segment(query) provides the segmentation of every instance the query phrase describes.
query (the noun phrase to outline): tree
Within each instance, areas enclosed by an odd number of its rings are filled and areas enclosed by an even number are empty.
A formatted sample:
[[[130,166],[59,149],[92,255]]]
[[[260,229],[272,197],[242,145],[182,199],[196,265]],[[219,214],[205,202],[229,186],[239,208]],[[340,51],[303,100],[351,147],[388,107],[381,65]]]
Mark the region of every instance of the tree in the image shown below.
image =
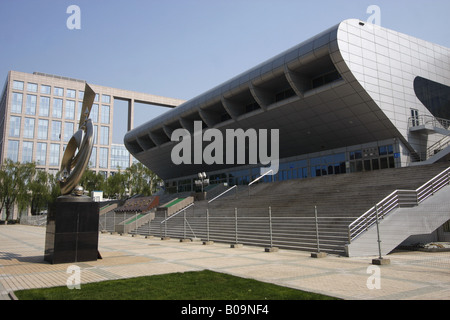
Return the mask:
[[[28,186],[36,171],[36,167],[34,163],[27,163],[23,164],[14,162],[10,160],[6,160],[5,164],[2,166],[0,178],[0,199],[2,203],[2,209],[4,209],[6,214],[6,220],[8,220],[11,214],[11,210],[16,203],[20,212],[28,207],[31,196],[29,192]]]
[[[117,197],[118,199],[122,199],[126,193],[127,192],[128,184],[128,175],[126,172],[122,172],[119,168],[118,172],[115,173],[109,176],[106,182],[106,186],[105,193],[109,198]]]
[[[31,198],[30,204],[31,208],[31,215],[37,215],[44,209],[48,207],[48,203],[52,200],[52,191],[50,174],[45,171],[41,170],[36,170],[35,174],[31,180],[28,187]]]
[[[162,180],[154,173],[146,167],[141,163],[135,163],[126,170],[128,177],[128,187],[130,195],[134,195],[139,194],[144,196],[148,196],[152,195],[156,190],[158,182]]]
[[[90,170],[86,170],[83,175],[79,183],[85,190],[89,191],[93,191],[104,190],[105,186],[105,178],[103,174]]]

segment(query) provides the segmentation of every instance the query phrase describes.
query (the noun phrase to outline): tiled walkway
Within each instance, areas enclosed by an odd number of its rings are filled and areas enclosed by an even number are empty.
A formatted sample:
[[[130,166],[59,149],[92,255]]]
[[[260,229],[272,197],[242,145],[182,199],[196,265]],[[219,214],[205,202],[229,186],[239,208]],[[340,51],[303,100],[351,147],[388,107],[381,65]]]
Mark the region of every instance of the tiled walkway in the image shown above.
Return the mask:
[[[175,239],[169,240],[151,239],[105,234],[100,234],[99,247],[103,259],[93,262],[76,263],[81,270],[81,289],[84,283],[131,277],[206,269],[259,280],[308,291],[315,292],[351,300],[370,299],[417,299],[450,300],[450,252],[433,253],[423,252],[401,252],[389,255],[392,264],[375,268],[371,263],[371,257],[351,258],[331,256],[321,259],[314,259],[306,252],[283,250],[271,253],[264,252],[263,248],[246,246],[235,249],[226,244],[202,245],[202,242],[180,242]],[[45,228],[17,225],[0,226],[0,299],[8,299],[8,292],[23,289],[57,286],[65,286],[70,275],[66,270],[71,264],[51,265],[43,260]]]

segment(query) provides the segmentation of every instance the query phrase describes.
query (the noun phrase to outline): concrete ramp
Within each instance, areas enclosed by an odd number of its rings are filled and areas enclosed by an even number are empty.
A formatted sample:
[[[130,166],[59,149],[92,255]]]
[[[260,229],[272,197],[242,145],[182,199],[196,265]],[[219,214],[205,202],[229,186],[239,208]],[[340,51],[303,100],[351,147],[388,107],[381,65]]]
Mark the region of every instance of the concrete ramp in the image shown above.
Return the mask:
[[[381,220],[379,225],[382,255],[388,254],[408,238],[413,235],[430,234],[450,219],[450,186],[445,186],[432,196],[428,198],[419,205],[411,208],[399,208],[389,213],[385,218]],[[349,257],[364,256],[374,256],[379,255],[377,231],[376,225],[372,225],[368,230],[355,239],[347,247],[347,253]]]

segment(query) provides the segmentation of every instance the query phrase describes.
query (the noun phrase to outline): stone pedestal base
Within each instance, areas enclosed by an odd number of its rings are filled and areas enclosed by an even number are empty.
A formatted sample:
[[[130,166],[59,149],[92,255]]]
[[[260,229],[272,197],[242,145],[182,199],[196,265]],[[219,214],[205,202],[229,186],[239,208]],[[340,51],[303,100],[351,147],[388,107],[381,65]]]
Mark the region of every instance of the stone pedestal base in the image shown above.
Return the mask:
[[[323,258],[327,256],[327,253],[323,252],[313,252],[315,253],[311,253],[311,257],[314,258]]]
[[[375,265],[389,265],[390,263],[390,259],[378,258],[374,259],[372,259],[372,264]]]
[[[53,264],[95,261],[100,257],[98,250],[99,222],[99,204],[88,197],[79,197],[65,196],[59,198],[49,209],[47,220],[44,260]]]

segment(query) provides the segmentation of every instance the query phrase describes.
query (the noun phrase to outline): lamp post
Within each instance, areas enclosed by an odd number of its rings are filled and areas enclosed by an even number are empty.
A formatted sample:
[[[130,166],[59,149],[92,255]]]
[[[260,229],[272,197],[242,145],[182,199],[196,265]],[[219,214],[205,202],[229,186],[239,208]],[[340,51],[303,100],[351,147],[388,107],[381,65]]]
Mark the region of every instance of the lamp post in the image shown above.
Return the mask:
[[[205,186],[209,185],[209,179],[207,179],[207,176],[205,172],[201,172],[197,174],[199,175],[198,176],[199,180],[195,180],[195,185],[201,187],[201,200],[203,200],[205,199],[204,188]]]

